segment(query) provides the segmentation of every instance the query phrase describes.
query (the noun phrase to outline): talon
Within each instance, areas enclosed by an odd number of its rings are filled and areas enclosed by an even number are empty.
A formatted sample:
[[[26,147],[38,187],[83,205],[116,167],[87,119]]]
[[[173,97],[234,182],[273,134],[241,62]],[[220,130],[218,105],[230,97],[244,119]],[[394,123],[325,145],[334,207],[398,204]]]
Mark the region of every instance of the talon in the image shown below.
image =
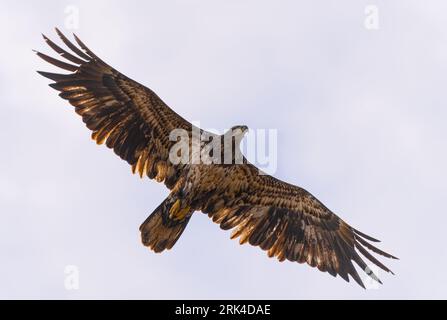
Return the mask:
[[[187,216],[190,211],[190,207],[186,207],[186,208],[181,209],[177,214],[175,217],[175,220],[182,220]]]
[[[170,209],[169,214],[170,212],[169,217],[171,219],[175,219],[176,216],[180,208],[181,203],[180,200],[176,200],[176,201],[172,206]]]
[[[169,212],[169,218],[177,221],[179,220],[183,220],[188,214],[190,212],[190,208],[189,206],[185,208],[181,208],[181,202],[180,200],[176,200],[176,201],[172,206]]]

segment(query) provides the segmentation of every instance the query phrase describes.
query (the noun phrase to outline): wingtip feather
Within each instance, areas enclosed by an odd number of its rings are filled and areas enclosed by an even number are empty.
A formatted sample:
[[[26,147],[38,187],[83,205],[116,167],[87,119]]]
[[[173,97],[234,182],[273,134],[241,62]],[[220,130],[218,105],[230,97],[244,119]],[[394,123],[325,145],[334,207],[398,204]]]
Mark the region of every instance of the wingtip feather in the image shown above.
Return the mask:
[[[354,228],[351,229],[355,232],[353,233],[355,233],[360,236],[368,240],[373,242],[380,243],[381,241],[370,236],[365,234],[366,233],[361,232],[358,230]]]

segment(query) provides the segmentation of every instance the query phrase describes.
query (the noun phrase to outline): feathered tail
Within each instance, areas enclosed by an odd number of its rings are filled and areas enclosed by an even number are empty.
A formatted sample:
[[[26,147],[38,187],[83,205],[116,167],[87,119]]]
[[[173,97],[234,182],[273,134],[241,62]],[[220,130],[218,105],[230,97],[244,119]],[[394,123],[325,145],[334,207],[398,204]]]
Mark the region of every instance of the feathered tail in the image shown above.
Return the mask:
[[[171,249],[182,234],[188,223],[192,213],[190,212],[180,219],[176,218],[172,218],[173,208],[176,208],[176,204],[178,204],[178,200],[168,197],[146,220],[140,227],[142,243],[157,253]]]

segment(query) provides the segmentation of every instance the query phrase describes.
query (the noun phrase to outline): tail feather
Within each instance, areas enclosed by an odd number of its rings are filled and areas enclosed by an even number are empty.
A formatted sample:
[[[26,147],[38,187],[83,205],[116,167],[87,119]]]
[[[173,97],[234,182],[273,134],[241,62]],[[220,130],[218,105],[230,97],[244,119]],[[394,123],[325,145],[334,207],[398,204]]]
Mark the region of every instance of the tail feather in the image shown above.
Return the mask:
[[[191,215],[189,215],[182,220],[174,220],[169,217],[169,211],[172,202],[168,198],[152,213],[140,227],[142,243],[155,252],[158,253],[172,248],[182,234],[188,223]]]

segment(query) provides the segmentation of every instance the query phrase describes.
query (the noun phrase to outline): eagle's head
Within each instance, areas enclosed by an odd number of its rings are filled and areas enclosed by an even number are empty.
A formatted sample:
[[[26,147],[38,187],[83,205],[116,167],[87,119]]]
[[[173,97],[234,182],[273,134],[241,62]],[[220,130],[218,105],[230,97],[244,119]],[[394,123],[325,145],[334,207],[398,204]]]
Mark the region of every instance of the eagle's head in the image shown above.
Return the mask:
[[[231,128],[225,135],[230,135],[232,143],[231,144],[231,148],[227,148],[227,144],[224,152],[231,152],[231,163],[240,164],[244,163],[244,158],[241,152],[241,142],[243,139],[246,133],[248,133],[249,129],[246,125],[236,125]],[[229,159],[227,154],[225,154],[225,159]]]
[[[233,126],[230,131],[232,134],[234,136],[242,139],[246,133],[248,133],[249,130],[248,126],[244,125],[235,125],[237,126]]]

